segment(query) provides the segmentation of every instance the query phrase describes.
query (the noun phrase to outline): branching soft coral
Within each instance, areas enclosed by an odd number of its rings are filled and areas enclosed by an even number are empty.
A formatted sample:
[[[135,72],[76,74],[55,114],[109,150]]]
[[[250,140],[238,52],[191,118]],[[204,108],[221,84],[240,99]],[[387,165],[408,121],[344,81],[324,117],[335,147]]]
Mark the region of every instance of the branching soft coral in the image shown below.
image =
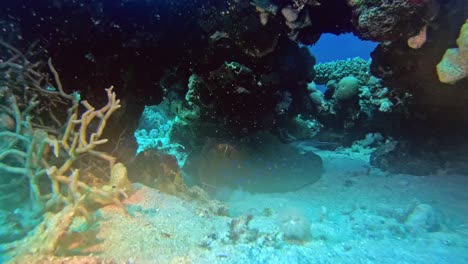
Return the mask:
[[[22,179],[29,183],[30,203],[39,212],[44,212],[44,220],[28,237],[2,246],[4,250],[14,249],[10,255],[16,257],[31,253],[38,254],[46,254],[53,253],[60,237],[66,232],[75,215],[80,214],[87,217],[89,205],[120,204],[120,197],[125,196],[130,187],[125,166],[115,163],[115,158],[106,153],[97,150],[98,146],[107,142],[102,136],[108,120],[115,111],[121,107],[112,86],[107,90],[107,104],[100,108],[96,108],[86,101],[81,101],[77,93],[67,94],[63,88],[58,74],[49,59],[48,66],[54,77],[56,88],[50,83],[46,75],[40,73],[40,63],[32,64],[22,53],[5,43],[0,43],[12,53],[12,57],[0,63],[0,70],[2,74],[0,81],[0,112],[9,125],[0,129],[0,167],[2,182],[17,178]],[[109,162],[110,183],[106,185],[86,181],[80,177],[80,171],[74,162],[87,155]],[[85,110],[80,112],[80,106]]]

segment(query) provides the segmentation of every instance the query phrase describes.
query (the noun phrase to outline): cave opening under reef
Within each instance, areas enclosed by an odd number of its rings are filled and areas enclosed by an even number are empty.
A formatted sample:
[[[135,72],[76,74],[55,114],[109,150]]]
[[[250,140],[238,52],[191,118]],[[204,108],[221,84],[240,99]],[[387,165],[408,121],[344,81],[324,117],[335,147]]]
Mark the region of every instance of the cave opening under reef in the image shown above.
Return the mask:
[[[377,44],[376,42],[363,40],[351,33],[346,33],[339,35],[328,33],[326,33],[321,35],[320,39],[314,44],[308,47],[316,59],[317,64],[333,61],[351,59],[357,57],[359,57],[365,60],[369,60],[371,52],[376,48]]]
[[[310,51],[316,59],[316,64],[345,60],[350,59],[360,58],[364,60],[370,60],[370,53],[376,48],[377,44],[371,41],[362,40],[358,37],[351,33],[347,33],[339,35],[328,33],[326,33],[321,35],[319,40],[314,44],[309,46]],[[323,92],[327,91],[327,87],[324,83],[320,85],[316,85],[316,89]],[[343,46],[345,44],[345,49]]]
[[[468,263],[468,72],[468,2],[464,0],[225,0],[46,0],[42,1],[24,0],[0,4],[0,263],[436,263]]]

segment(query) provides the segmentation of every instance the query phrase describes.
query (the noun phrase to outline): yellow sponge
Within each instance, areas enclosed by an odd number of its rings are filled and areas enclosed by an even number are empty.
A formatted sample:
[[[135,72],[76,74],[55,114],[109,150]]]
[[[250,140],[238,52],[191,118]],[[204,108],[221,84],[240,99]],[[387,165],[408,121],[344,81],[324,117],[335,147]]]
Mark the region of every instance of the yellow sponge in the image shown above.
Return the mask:
[[[437,72],[440,82],[445,83],[452,84],[464,78],[468,78],[468,18],[465,23],[461,28],[460,35],[457,41],[458,48],[448,49],[445,53],[442,59],[437,66]]]
[[[459,37],[456,42],[460,52],[460,55],[466,59],[464,60],[468,60],[468,18],[463,26],[462,26]]]
[[[465,58],[465,62],[463,62],[463,59],[458,48],[447,49],[442,59],[437,66],[437,72],[440,82],[445,83],[452,84],[459,80],[460,80],[468,76],[468,66]]]

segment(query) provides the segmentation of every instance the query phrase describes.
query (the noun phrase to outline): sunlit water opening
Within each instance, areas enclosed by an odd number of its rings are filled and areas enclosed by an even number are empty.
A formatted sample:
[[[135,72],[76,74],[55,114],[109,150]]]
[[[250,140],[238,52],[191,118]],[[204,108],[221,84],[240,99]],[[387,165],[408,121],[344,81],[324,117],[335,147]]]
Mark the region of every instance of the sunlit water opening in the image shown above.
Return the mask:
[[[370,53],[374,50],[377,45],[377,43],[370,41],[365,41],[360,39],[351,33],[344,34],[340,35],[336,35],[327,33],[322,35],[318,42],[314,45],[310,46],[310,51],[315,57],[317,63],[321,63],[338,60],[341,60],[349,58],[360,57],[366,60],[370,58]]]
[[[316,44],[309,46],[310,51],[316,59],[317,64],[340,60],[342,60],[359,57],[365,60],[371,59],[370,54],[378,44],[374,42],[362,40],[353,34],[349,33],[338,35],[328,33],[322,35]],[[316,88],[323,92],[327,89],[325,85],[317,85]]]

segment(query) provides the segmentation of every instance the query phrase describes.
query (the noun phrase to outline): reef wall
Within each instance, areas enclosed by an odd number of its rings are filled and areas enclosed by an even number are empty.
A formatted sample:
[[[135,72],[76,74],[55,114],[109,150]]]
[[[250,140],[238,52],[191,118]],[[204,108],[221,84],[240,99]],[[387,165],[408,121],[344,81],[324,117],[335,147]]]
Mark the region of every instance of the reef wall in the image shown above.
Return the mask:
[[[37,40],[39,50],[45,50],[40,56],[53,58],[66,86],[78,90],[91,101],[103,101],[102,95],[91,88],[114,84],[122,99],[122,110],[117,122],[111,122],[109,139],[119,142],[121,159],[132,157],[137,147],[133,135],[144,106],[158,104],[164,100],[168,101],[174,114],[183,114],[198,135],[231,139],[240,138],[260,130],[271,130],[284,141],[299,139],[290,124],[300,116],[306,123],[318,119],[323,121],[325,128],[340,134],[347,126],[349,134],[361,127],[387,131],[388,126],[374,125],[387,122],[398,127],[392,135],[415,137],[414,130],[434,137],[466,130],[467,108],[466,79],[452,85],[439,83],[436,73],[436,66],[446,49],[453,47],[460,28],[467,16],[467,2],[460,0],[424,0],[364,1],[344,0],[322,1],[318,0],[188,1],[113,1],[107,0],[84,2],[51,0],[39,3],[31,1],[5,3],[0,10],[0,20],[3,27],[2,39],[25,49]],[[371,73],[383,80],[382,87],[388,88],[389,100],[393,105],[401,104],[400,95],[411,94],[411,100],[403,101],[408,110],[394,115],[349,122],[362,108],[350,103],[336,105],[342,114],[320,112],[320,105],[309,96],[308,83],[314,80],[314,58],[301,44],[314,44],[324,32],[337,34],[351,32],[363,39],[381,43],[372,55]],[[438,130],[429,129],[429,124],[437,124]],[[358,132],[350,141],[360,137]],[[200,143],[188,142],[194,146]]]

